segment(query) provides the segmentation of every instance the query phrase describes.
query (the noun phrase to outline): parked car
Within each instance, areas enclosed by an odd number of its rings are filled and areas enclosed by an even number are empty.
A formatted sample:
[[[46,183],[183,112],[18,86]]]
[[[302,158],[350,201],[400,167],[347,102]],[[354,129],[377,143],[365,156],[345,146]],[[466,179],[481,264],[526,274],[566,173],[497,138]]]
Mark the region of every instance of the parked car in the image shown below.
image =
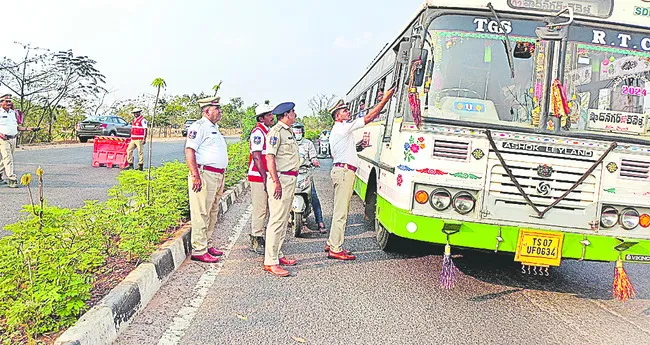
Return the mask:
[[[101,116],[97,117],[90,117],[76,125],[77,135],[80,142],[84,143],[96,136],[107,136],[130,137],[131,129],[131,124],[120,117],[116,116]]]
[[[198,121],[195,119],[187,119],[183,125],[182,130],[182,136],[185,137],[187,136],[189,126],[196,121]]]

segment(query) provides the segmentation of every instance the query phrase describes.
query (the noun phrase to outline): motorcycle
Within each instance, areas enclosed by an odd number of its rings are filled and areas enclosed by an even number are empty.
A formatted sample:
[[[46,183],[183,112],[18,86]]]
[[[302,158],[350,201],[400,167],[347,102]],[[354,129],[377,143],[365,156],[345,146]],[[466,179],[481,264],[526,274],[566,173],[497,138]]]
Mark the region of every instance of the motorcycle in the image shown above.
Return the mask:
[[[321,156],[326,157],[330,156],[329,132],[330,131],[323,131],[319,137],[318,142],[318,155]]]
[[[305,223],[307,218],[312,211],[312,196],[313,180],[311,173],[313,166],[310,161],[301,156],[301,165],[299,169],[291,212],[290,213],[290,225],[295,237],[300,237],[302,228]]]

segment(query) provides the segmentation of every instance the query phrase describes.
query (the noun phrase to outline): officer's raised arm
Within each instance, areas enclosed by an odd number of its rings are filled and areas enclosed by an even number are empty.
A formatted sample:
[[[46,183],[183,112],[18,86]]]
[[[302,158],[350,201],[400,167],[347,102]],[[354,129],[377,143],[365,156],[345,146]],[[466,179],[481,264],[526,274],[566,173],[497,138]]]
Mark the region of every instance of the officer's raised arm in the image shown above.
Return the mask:
[[[364,119],[364,123],[367,124],[371,122],[379,115],[381,111],[391,98],[395,91],[396,87],[392,87],[394,88],[389,89],[383,96],[380,102],[373,108],[369,111],[368,110],[368,114],[363,117]]]

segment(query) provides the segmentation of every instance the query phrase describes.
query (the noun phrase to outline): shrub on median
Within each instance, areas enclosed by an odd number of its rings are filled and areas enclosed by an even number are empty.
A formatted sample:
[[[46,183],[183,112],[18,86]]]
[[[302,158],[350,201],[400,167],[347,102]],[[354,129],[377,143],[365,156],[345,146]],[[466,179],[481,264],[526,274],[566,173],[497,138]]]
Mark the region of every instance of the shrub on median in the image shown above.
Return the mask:
[[[148,204],[146,194],[147,186],[146,173],[135,170],[121,172],[117,178],[118,183],[108,191],[109,199],[105,202],[88,201],[83,207],[73,210],[46,205],[25,205],[23,211],[26,215],[22,221],[4,227],[14,235],[0,239],[0,343],[10,343],[21,335],[30,337],[70,326],[87,307],[87,302],[91,296],[91,290],[101,268],[109,257],[123,257],[132,262],[138,263],[148,258],[163,239],[189,215],[187,178],[188,170],[184,163],[174,162],[152,169],[151,200]],[[248,165],[248,142],[239,142],[228,147],[230,161],[226,181],[226,188],[245,177]]]

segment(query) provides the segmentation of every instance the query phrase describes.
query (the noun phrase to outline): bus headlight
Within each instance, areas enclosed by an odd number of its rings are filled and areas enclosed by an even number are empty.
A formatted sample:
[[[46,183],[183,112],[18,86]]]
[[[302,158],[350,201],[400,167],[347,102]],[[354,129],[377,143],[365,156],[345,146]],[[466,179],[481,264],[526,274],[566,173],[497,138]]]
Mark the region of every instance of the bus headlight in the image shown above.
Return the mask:
[[[439,211],[443,211],[447,209],[451,204],[452,199],[451,195],[449,191],[443,188],[439,188],[431,192],[430,201],[430,205],[435,209]]]
[[[619,219],[620,219],[620,223],[623,228],[627,230],[631,230],[635,228],[639,225],[640,215],[638,211],[632,208],[628,208],[623,210],[622,209]]]
[[[464,215],[472,211],[475,205],[475,200],[471,193],[464,191],[459,192],[453,197],[452,204],[455,210],[459,213]]]
[[[610,228],[614,226],[618,221],[618,212],[615,208],[611,207],[605,207],[602,209],[600,221],[603,228]]]

